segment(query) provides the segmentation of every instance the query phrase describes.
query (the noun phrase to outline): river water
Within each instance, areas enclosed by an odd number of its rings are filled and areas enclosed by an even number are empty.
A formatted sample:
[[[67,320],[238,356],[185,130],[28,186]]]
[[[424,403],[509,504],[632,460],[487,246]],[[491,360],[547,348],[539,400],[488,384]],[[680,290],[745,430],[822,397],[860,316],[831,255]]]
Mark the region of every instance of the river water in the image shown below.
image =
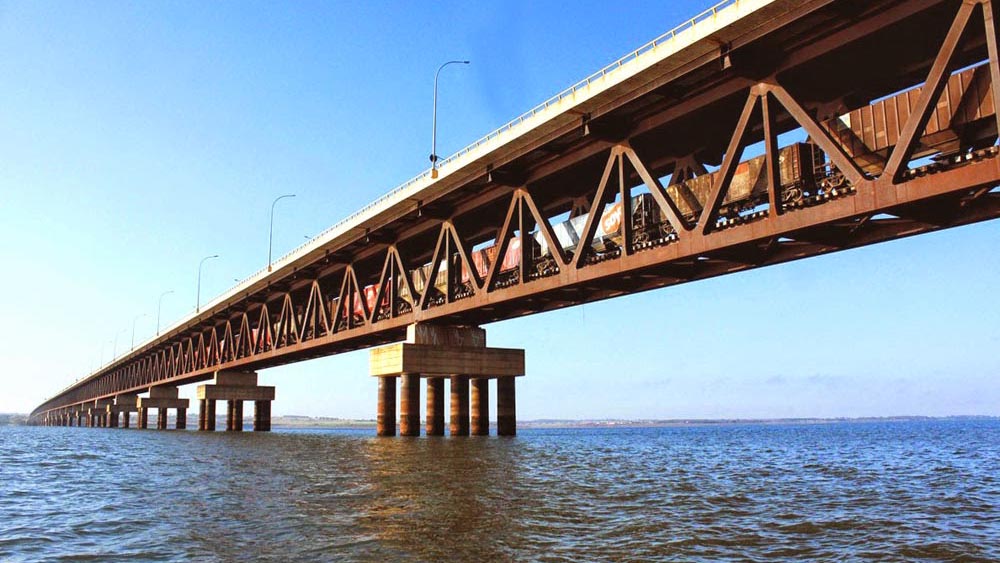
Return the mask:
[[[517,438],[374,438],[372,430],[276,431],[267,435],[70,428],[0,427],[0,561],[722,561],[828,560],[913,561],[1000,561],[1000,420],[954,420],[796,425],[716,425],[666,428],[523,430]]]

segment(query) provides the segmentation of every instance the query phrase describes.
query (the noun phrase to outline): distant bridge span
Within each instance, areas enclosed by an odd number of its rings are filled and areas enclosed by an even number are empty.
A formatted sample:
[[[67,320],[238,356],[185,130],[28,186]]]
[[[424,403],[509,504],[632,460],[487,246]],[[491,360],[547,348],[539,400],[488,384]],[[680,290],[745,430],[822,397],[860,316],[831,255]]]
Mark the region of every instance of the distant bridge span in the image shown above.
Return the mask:
[[[256,400],[258,429],[268,429],[274,389],[256,386],[255,370],[408,339],[372,354],[372,375],[379,376],[379,434],[395,433],[396,378],[402,378],[401,433],[419,435],[419,379],[428,380],[427,433],[443,434],[443,378],[451,377],[452,434],[469,434],[469,382],[472,386],[472,434],[488,433],[487,378],[497,378],[498,432],[514,433],[514,376],[523,375],[523,351],[486,348],[482,324],[1000,217],[1000,163],[996,148],[1000,91],[994,2],[981,0],[728,0],[600,71],[441,163],[437,180],[425,172],[276,262],[272,272],[259,272],[151,340],[47,400],[30,415],[35,424],[118,425],[118,414],[138,410],[143,428],[148,408],[160,410],[159,427],[166,427],[165,409],[187,407],[175,392],[178,385],[216,379],[200,389],[202,429],[214,429],[214,400],[229,400],[229,428],[242,428],[242,400]]]

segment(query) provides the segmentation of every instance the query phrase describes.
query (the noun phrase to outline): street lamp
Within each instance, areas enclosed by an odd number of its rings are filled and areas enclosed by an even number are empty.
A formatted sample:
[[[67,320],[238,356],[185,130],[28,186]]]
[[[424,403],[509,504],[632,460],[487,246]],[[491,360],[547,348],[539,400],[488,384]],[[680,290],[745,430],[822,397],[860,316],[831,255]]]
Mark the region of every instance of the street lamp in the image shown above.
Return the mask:
[[[268,264],[267,268],[268,272],[272,272],[272,249],[273,227],[274,210],[276,203],[282,199],[295,197],[295,194],[286,194],[278,197],[272,202],[270,217],[268,257]]]
[[[136,323],[139,318],[142,318],[148,316],[144,313],[143,313],[133,318],[132,330],[130,350],[134,350],[134,346],[135,334]]]
[[[201,281],[202,267],[205,262],[210,259],[214,259],[220,257],[217,255],[210,255],[212,256],[207,256],[201,259],[198,269],[198,278],[196,298],[196,313],[200,312],[200,289]]]
[[[117,345],[119,336],[124,333],[127,329],[121,329],[115,336],[113,347],[112,362],[117,358]]]
[[[453,60],[444,63],[438,68],[435,74],[433,100],[432,129],[432,149],[430,157],[432,164],[431,178],[435,180],[438,176],[436,165],[438,158],[436,154],[436,124],[437,106],[438,78],[441,70],[447,66],[453,64],[468,64],[471,62],[467,60],[462,61],[458,60]]]
[[[160,331],[160,327],[161,311],[163,298],[167,295],[174,293],[173,289],[162,293],[158,300],[157,317],[156,332],[157,337]]]

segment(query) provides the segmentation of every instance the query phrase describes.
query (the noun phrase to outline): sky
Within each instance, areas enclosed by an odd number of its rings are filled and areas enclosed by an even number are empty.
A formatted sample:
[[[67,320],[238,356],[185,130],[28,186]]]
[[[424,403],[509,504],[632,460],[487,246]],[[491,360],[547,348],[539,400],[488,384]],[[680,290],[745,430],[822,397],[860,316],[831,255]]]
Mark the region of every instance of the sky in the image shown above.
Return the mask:
[[[438,154],[447,155],[710,5],[708,1],[575,2],[571,11],[561,2],[6,2],[0,2],[0,312],[0,412],[26,412],[132,343],[155,333],[158,297],[164,292],[161,324],[168,325],[194,309],[199,259],[218,253],[204,268],[201,296],[206,302],[266,264],[270,203],[278,194],[295,193],[275,209],[274,254],[280,256],[424,169],[430,149],[433,74],[440,62],[469,58],[471,65],[449,67],[440,75]],[[993,283],[1000,271],[1000,222],[990,222],[485,326],[490,345],[526,349],[527,375],[517,381],[519,419],[840,417],[908,415],[1000,415],[1000,309]],[[368,352],[361,351],[260,371],[261,383],[278,387],[273,413],[369,419],[375,416],[376,382],[368,376]]]

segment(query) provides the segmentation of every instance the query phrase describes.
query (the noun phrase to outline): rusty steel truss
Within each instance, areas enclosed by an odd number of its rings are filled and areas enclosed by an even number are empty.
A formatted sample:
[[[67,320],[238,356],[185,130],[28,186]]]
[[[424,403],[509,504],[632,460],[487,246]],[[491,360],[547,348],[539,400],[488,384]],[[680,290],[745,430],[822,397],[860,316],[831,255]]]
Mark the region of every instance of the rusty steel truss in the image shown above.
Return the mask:
[[[254,370],[401,340],[408,325],[418,322],[475,325],[677,284],[1000,217],[1000,162],[995,145],[1000,89],[994,5],[988,0],[787,1],[782,14],[672,72],[634,81],[611,101],[575,117],[575,124],[552,129],[540,139],[460,177],[460,185],[399,210],[392,218],[358,232],[350,243],[325,248],[321,255],[275,271],[264,286],[214,308],[48,400],[32,414],[37,419],[50,411],[116,395],[210,379],[216,370]],[[986,62],[993,111],[988,133],[935,160],[915,160],[925,130],[957,69]],[[898,137],[875,167],[859,161],[830,124],[838,117],[920,84],[915,103],[899,121]],[[824,156],[828,184],[789,204],[779,169],[779,134],[800,130]],[[736,214],[725,203],[747,146],[761,147],[767,195],[752,209]],[[630,219],[622,220],[619,243],[598,249],[595,241],[605,209],[617,201],[625,218],[633,217],[633,196],[648,192],[662,221],[655,236],[639,231]],[[708,198],[688,205],[680,201],[683,182],[711,172]],[[553,222],[586,215],[579,241],[570,248],[561,243]],[[543,261],[528,241],[531,234],[550,251]],[[486,268],[476,254],[495,246],[494,258]],[[431,274],[421,289],[413,273],[422,267]],[[513,268],[503,269],[508,250],[520,253]]]

